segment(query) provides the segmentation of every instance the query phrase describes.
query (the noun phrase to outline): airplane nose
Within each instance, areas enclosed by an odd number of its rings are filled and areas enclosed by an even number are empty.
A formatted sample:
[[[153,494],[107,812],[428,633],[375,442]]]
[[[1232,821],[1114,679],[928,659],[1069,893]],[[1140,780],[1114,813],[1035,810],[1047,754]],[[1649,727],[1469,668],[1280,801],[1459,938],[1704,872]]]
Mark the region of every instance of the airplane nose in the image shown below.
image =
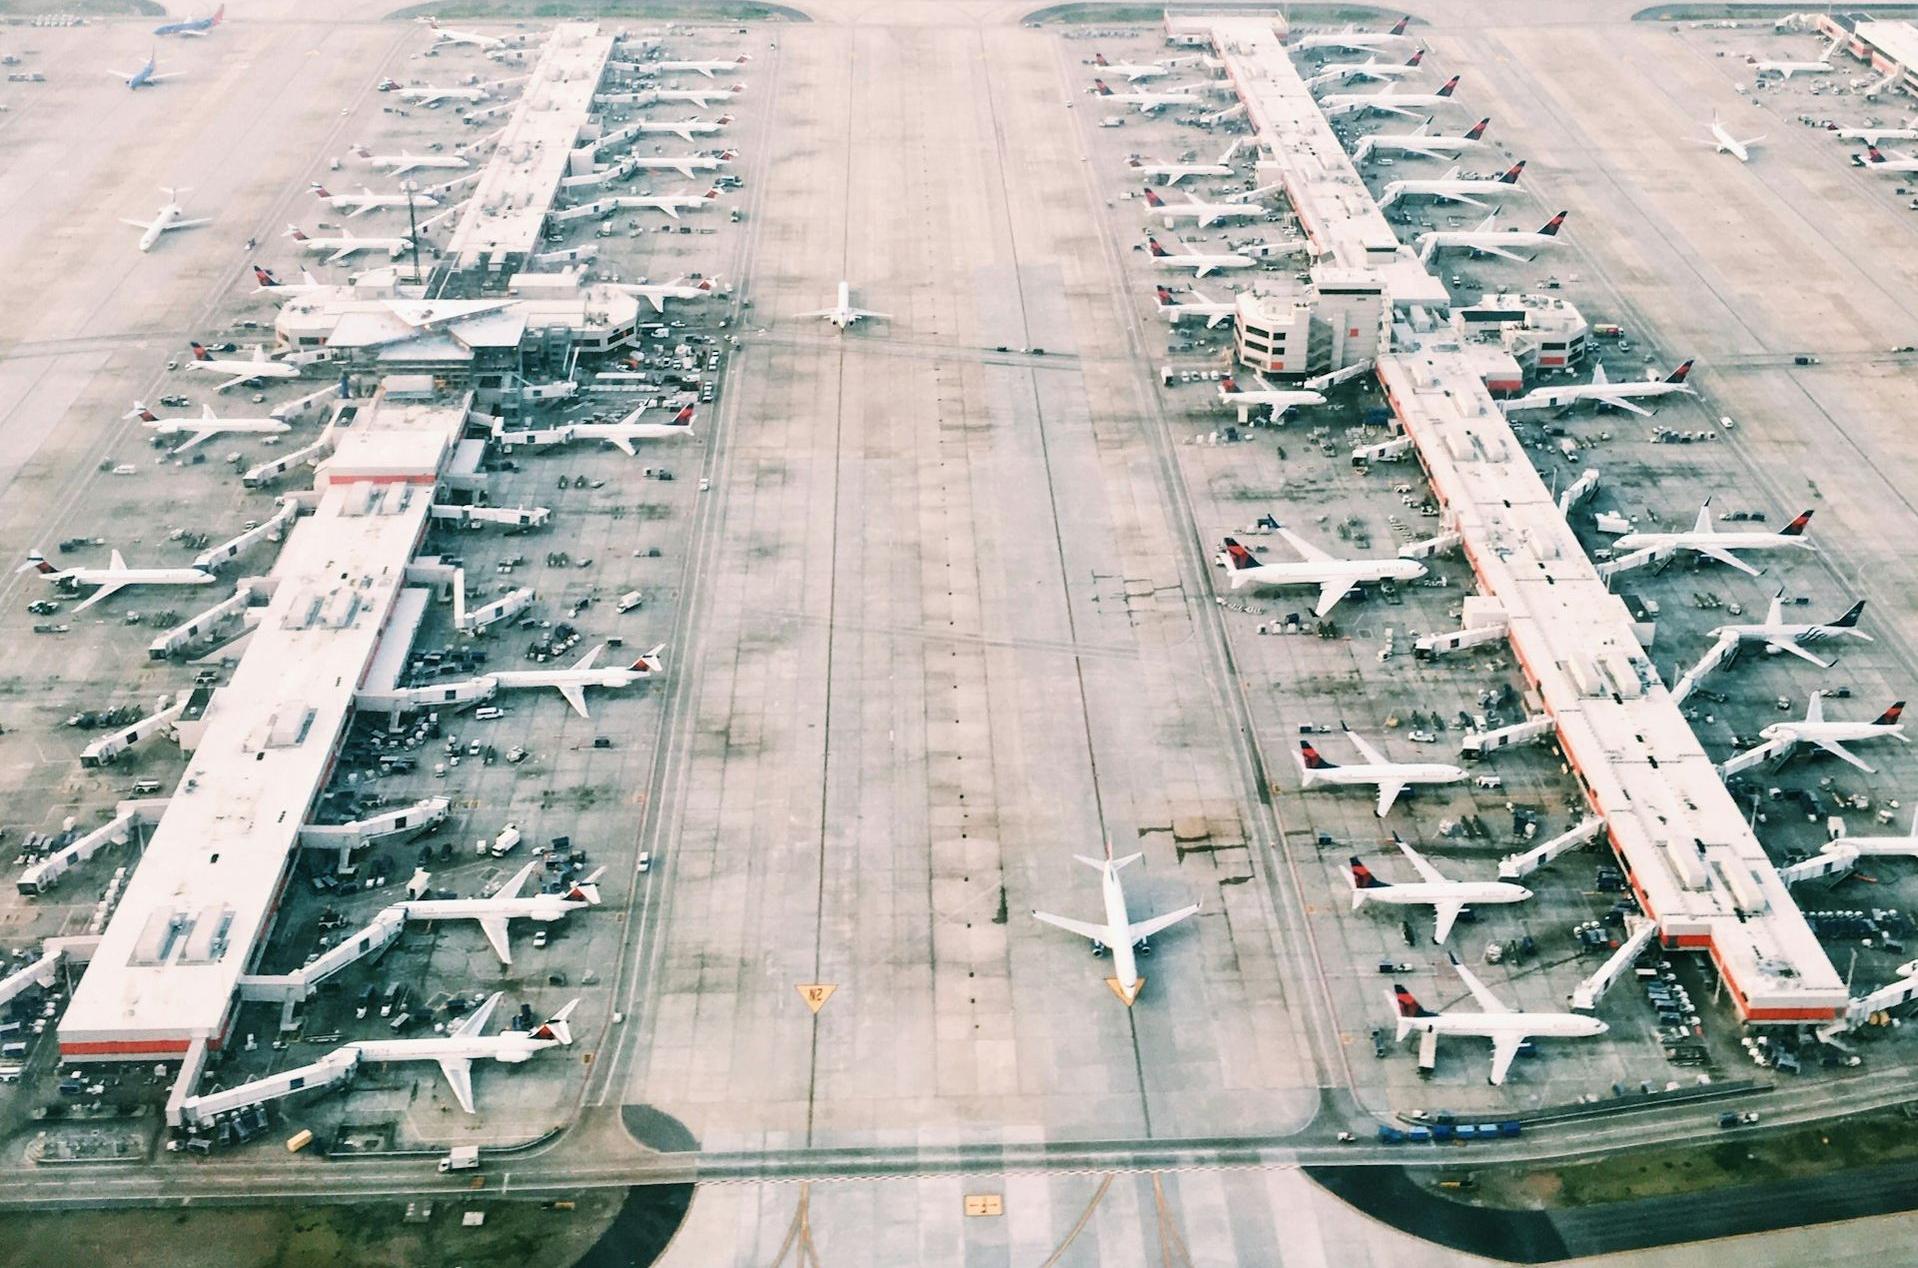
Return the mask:
[[[1519,889],[1520,900],[1528,900],[1534,896],[1532,891],[1522,885]]]

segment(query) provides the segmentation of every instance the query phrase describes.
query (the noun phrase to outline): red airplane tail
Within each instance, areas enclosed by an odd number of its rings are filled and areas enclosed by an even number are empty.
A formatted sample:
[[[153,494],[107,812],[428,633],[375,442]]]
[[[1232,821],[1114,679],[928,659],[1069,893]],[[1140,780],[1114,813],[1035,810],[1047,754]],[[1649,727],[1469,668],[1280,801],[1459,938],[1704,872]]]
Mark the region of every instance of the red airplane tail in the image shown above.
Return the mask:
[[[1390,30],[1389,34],[1395,36],[1400,36],[1404,35],[1409,26],[1410,14],[1401,17]]]
[[[674,418],[671,425],[691,427],[695,414],[695,407],[689,404],[683,407]]]
[[[1551,237],[1556,236],[1568,216],[1568,211],[1560,211],[1539,231],[1542,236]]]
[[[1869,145],[1867,152],[1867,162],[1873,164],[1880,164],[1886,161],[1883,155],[1875,145]]]
[[[1403,1018],[1423,1018],[1437,1015],[1422,1006],[1413,994],[1401,984],[1395,982],[1393,986],[1394,996],[1399,1016]]]
[[[713,291],[714,285],[712,279],[704,279],[698,283],[696,289],[707,292]]]
[[[1352,856],[1349,860],[1350,875],[1354,887],[1362,890],[1388,887],[1387,883],[1376,878],[1358,856]]]
[[[1095,77],[1094,86],[1095,95],[1107,96],[1112,95],[1112,91],[1108,85],[1101,79]]]
[[[1442,98],[1448,98],[1452,96],[1460,81],[1460,75],[1455,75],[1436,91],[1435,95]]]
[[[223,21],[225,8],[223,3],[216,10],[211,19],[210,25],[217,26]]]
[[[1898,724],[1906,701],[1900,700],[1892,704],[1880,717],[1875,720],[1874,725],[1882,725],[1889,726]]]
[[[1491,121],[1490,116],[1482,118],[1469,130],[1464,135],[1466,139],[1474,141],[1481,139],[1488,128]]]
[[[1694,360],[1688,359],[1681,364],[1669,375],[1665,381],[1672,384],[1683,384],[1694,364]]]
[[[255,263],[251,266],[258,285],[262,287],[274,287],[279,285],[278,279],[267,269]]]
[[[1174,306],[1175,302],[1172,293],[1164,286],[1155,287],[1158,304],[1162,307]]]
[[[1108,67],[1110,64],[1105,57],[1103,53],[1095,53],[1093,61],[1095,65],[1102,67]]]
[[[1510,185],[1516,185],[1526,165],[1526,160],[1520,160],[1498,178],[1499,182]]]
[[[1316,750],[1309,740],[1300,740],[1301,761],[1307,770],[1315,770],[1336,769],[1336,764],[1322,757]]]
[[[1414,53],[1405,63],[1406,66],[1415,68],[1421,65],[1425,50],[1421,48]]]
[[[1229,568],[1234,571],[1240,571],[1258,566],[1258,560],[1248,549],[1231,537],[1223,539],[1223,546],[1227,555]]]
[[[190,345],[194,359],[200,361],[212,360],[211,354],[205,346],[196,341],[191,341]]]
[[[1163,201],[1149,185],[1144,190],[1144,197],[1148,205],[1153,208],[1160,208],[1165,205]]]
[[[1160,244],[1153,238],[1149,236],[1148,241],[1149,250],[1151,255],[1157,258],[1168,258],[1171,254]]]
[[[311,182],[310,187],[315,194],[324,199],[332,197],[331,193],[323,185],[318,182]]]
[[[1237,394],[1243,391],[1236,383],[1234,378],[1229,375],[1222,379],[1221,384],[1221,391],[1227,394]]]
[[[1802,537],[1814,512],[1808,509],[1796,517],[1778,532],[1780,536],[1791,537]]]

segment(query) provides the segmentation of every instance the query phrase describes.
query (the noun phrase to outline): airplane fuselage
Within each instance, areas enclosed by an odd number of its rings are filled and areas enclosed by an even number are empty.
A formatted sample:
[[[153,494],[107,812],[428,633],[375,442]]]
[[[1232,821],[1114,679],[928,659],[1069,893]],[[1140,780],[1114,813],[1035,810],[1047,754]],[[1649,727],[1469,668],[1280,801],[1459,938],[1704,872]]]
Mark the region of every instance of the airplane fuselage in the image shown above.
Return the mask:
[[[1261,563],[1252,567],[1233,570],[1230,575],[1230,588],[1239,589],[1246,585],[1279,586],[1323,585],[1329,581],[1375,582],[1387,580],[1406,581],[1418,579],[1427,574],[1424,565],[1414,560],[1396,559],[1350,560],[1277,562]],[[1363,771],[1373,768],[1340,766],[1337,771]],[[1345,781],[1333,780],[1328,782],[1367,782],[1363,779]],[[1457,770],[1450,766],[1432,769]]]

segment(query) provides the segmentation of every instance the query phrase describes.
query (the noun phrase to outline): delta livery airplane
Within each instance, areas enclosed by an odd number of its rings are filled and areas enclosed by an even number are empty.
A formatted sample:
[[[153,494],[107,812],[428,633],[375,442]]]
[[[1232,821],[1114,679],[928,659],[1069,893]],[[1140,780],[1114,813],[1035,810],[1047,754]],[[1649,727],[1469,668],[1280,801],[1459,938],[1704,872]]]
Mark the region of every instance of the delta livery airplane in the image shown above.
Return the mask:
[[[1530,889],[1508,881],[1462,882],[1448,880],[1440,871],[1395,833],[1392,838],[1422,878],[1420,882],[1394,883],[1378,879],[1357,855],[1349,859],[1349,873],[1355,911],[1371,903],[1397,906],[1430,905],[1435,912],[1434,944],[1445,943],[1461,912],[1469,904],[1505,904],[1521,902],[1533,897]]]
[[[1450,961],[1479,1004],[1481,1013],[1433,1012],[1424,1008],[1405,986],[1394,982],[1393,995],[1397,1018],[1397,1039],[1402,1042],[1415,1029],[1433,1040],[1442,1035],[1485,1037],[1493,1042],[1493,1057],[1488,1083],[1501,1086],[1520,1048],[1532,1037],[1574,1038],[1595,1036],[1607,1032],[1608,1024],[1584,1014],[1559,1012],[1539,1013],[1515,1011],[1496,997],[1453,954]]]
[[[1409,786],[1427,784],[1441,785],[1464,781],[1468,773],[1456,766],[1439,763],[1392,763],[1355,732],[1346,731],[1347,736],[1365,759],[1364,764],[1347,766],[1334,764],[1321,756],[1310,741],[1301,740],[1299,757],[1303,787],[1310,788],[1320,785],[1372,785],[1377,787],[1377,817],[1386,817],[1399,795]]]
[[[1150,954],[1150,937],[1196,914],[1201,908],[1197,903],[1135,923],[1130,920],[1119,872],[1142,857],[1140,852],[1116,859],[1108,839],[1103,859],[1075,855],[1076,860],[1100,872],[1104,914],[1104,923],[1086,922],[1034,910],[1033,918],[1090,940],[1095,954],[1112,953],[1114,976],[1108,981],[1114,991],[1129,1008],[1135,1002],[1146,980],[1138,972],[1135,954]]]

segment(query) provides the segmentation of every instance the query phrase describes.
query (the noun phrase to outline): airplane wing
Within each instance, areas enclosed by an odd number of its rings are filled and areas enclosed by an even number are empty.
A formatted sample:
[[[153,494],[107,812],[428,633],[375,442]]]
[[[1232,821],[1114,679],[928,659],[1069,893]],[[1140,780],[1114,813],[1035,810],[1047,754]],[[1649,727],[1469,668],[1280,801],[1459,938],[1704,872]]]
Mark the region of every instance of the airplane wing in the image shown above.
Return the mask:
[[[116,593],[125,586],[126,582],[109,582],[101,585],[90,595],[73,609],[74,612],[83,611]]]
[[[580,658],[572,668],[577,671],[591,669],[605,648],[606,644],[602,643],[595,646]]]
[[[476,1112],[473,1097],[471,1079],[471,1059],[466,1057],[448,1057],[439,1058],[439,1064],[450,1088],[463,1109],[470,1114]]]
[[[1505,1014],[1513,1011],[1493,994],[1456,956],[1452,954],[1451,959],[1456,971],[1465,983],[1484,1012],[1494,1014]]]
[[[185,72],[166,72],[168,73],[154,74],[147,76],[147,82],[152,83],[184,77]]]
[[[1440,944],[1446,942],[1464,905],[1461,901],[1441,901],[1434,903],[1435,919],[1434,942]]]
[[[857,319],[866,319],[892,321],[891,314],[869,310],[853,309],[852,316]]]
[[[1398,144],[1404,152],[1416,154],[1429,159],[1442,160],[1450,157],[1449,152],[1430,147],[1423,147],[1408,143],[1402,140]]]
[[[1200,904],[1193,904],[1175,911],[1131,924],[1128,929],[1128,934],[1134,945],[1188,918],[1200,910]]]
[[[1724,549],[1707,545],[1695,545],[1691,548],[1700,554],[1732,567],[1751,576],[1756,577],[1760,575],[1760,570],[1751,566]]]
[[[110,69],[106,69],[101,72],[122,81],[129,80],[133,77],[133,72],[122,72]]]
[[[1356,583],[1349,578],[1322,582],[1320,597],[1315,609],[1315,615],[1321,618],[1325,617],[1342,598],[1353,589]]]
[[[502,992],[494,992],[481,1004],[449,1030],[448,1037],[459,1038],[473,1037],[483,1034],[492,1014],[502,996]]]
[[[1837,741],[1826,739],[1814,739],[1810,741],[1827,752],[1838,757],[1866,773],[1875,773],[1874,768],[1852,754]]]
[[[144,221],[128,218],[121,218],[121,223],[131,226],[147,229],[152,227],[152,221]]]
[[[508,919],[504,916],[482,916],[477,922],[490,945],[502,963],[509,966],[512,962],[508,928]]]
[[[541,862],[535,858],[525,865],[491,897],[497,900],[509,900],[519,897],[524,890],[527,881]]]
[[[1388,814],[1397,797],[1403,790],[1405,785],[1401,782],[1390,780],[1383,780],[1378,785],[1377,815],[1382,818]]]
[[[1483,254],[1496,256],[1517,262],[1529,262],[1529,258],[1503,247],[1486,244],[1475,244],[1473,249]]]
[[[652,306],[656,314],[663,314],[664,310],[663,298],[656,294],[648,292],[641,292],[641,296],[647,300]]]
[[[583,685],[576,683],[554,684],[567,702],[579,716],[591,720],[586,704]]]
[[[606,438],[629,456],[636,456],[636,450],[630,437],[623,435],[616,435]]]
[[[1494,1037],[1492,1067],[1489,1078],[1492,1085],[1501,1085],[1519,1049],[1525,1041],[1524,1036],[1512,1033],[1502,1033]]]
[[[1215,271],[1215,266],[1209,263],[1201,263],[1196,266],[1195,279],[1202,278]]]
[[[1469,195],[1453,192],[1455,193],[1442,193],[1437,196],[1445,201],[1467,205],[1478,208],[1483,208],[1489,205],[1482,200]]]
[[[212,223],[212,218],[197,218],[175,221],[169,226],[170,230],[203,226]]]
[[[1108,944],[1111,938],[1111,931],[1107,926],[1088,923],[1035,910],[1031,914],[1042,922],[1078,935],[1103,945]]]
[[[174,454],[182,453],[202,443],[215,435],[219,434],[219,429],[210,429],[194,430],[189,439],[171,451]]]
[[[819,309],[794,314],[795,318],[826,318],[834,316],[839,311],[835,308]]]
[[[674,220],[680,219],[679,213],[675,207],[671,202],[663,201],[655,204],[655,209],[662,211],[670,218]]]
[[[1652,412],[1637,404],[1628,398],[1613,395],[1595,394],[1590,398],[1601,403],[1625,410],[1640,416],[1650,417]]]
[[[330,264],[340,263],[353,255],[359,248],[357,243],[349,243],[348,245],[340,247],[329,256],[325,263]]]
[[[1332,562],[1332,556],[1328,553],[1294,534],[1291,530],[1281,527],[1278,531],[1303,559],[1313,562]]]
[[[1766,640],[1767,645],[1778,650],[1795,655],[1816,665],[1823,669],[1830,669],[1834,662],[1823,660],[1810,652],[1794,639],[1771,637]]]
[[[1399,838],[1394,833],[1396,843],[1424,880],[1437,884],[1449,883],[1447,878],[1408,843]]]
[[[1418,110],[1401,106],[1396,106],[1377,103],[1372,103],[1372,108],[1384,112],[1398,115],[1409,118],[1415,118],[1420,117]]]
[[[1384,765],[1389,764],[1382,754],[1359,734],[1348,730],[1345,735],[1359,751],[1367,763],[1377,765]]]

